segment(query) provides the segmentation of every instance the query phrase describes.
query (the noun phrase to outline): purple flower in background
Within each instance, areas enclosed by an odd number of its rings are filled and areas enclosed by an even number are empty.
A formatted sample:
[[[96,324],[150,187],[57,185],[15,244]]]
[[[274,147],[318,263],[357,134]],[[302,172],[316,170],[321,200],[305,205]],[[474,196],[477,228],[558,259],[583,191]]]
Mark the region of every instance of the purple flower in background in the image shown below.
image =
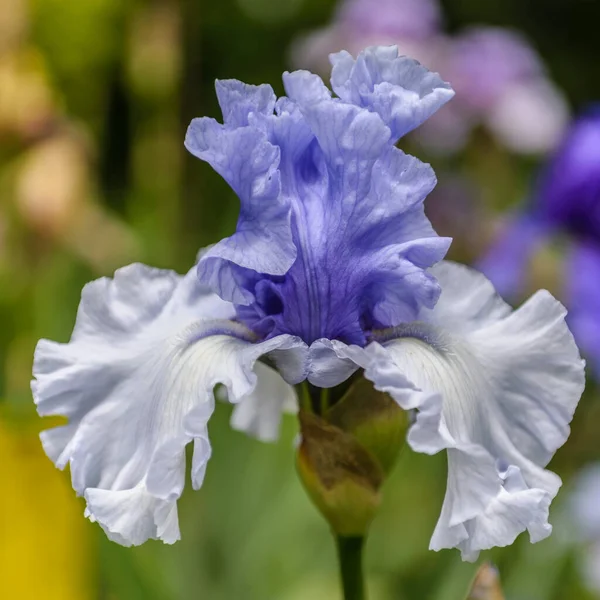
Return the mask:
[[[471,27],[454,36],[447,36],[441,29],[441,9],[435,0],[347,0],[341,2],[331,25],[307,36],[292,47],[292,60],[296,66],[321,69],[329,53],[344,48],[362,47],[367,44],[396,43],[401,52],[411,55],[452,82],[458,99],[442,109],[414,135],[430,149],[448,153],[460,150],[466,143],[473,128],[482,125],[503,145],[513,151],[523,153],[543,153],[555,147],[568,121],[568,110],[564,97],[548,77],[541,59],[523,35],[507,29],[482,26]]]
[[[323,73],[329,68],[328,55],[345,47],[351,54],[358,54],[365,46],[376,45],[394,44],[398,46],[400,53],[412,56],[430,68],[434,66],[431,59],[438,50],[437,38],[440,32],[441,20],[441,11],[437,0],[348,0],[340,3],[329,26],[310,33],[293,43],[291,54],[292,64],[297,67],[313,69]]]
[[[565,310],[548,292],[538,292],[516,312],[498,297],[488,279],[469,268],[443,261],[450,240],[438,237],[424,214],[423,200],[436,183],[432,168],[396,148],[396,141],[422,123],[454,94],[447,83],[393,47],[372,47],[355,58],[345,51],[332,56],[332,94],[319,77],[303,70],[284,74],[285,97],[277,99],[269,85],[252,86],[233,80],[216,82],[224,123],[206,117],[191,121],[185,147],[220,173],[240,198],[240,214],[234,234],[204,251],[198,264],[184,276],[135,264],[119,270],[113,279],[102,278],[85,286],[73,334],[67,345],[41,339],[35,351],[33,393],[40,415],[68,415],[69,424],[42,433],[44,448],[59,468],[71,464],[73,488],[87,500],[87,516],[100,523],[111,539],[129,546],[155,537],[171,544],[179,538],[177,503],[185,483],[185,445],[194,442],[191,475],[193,488],[200,488],[211,453],[207,424],[214,410],[213,387],[222,383],[234,408],[231,425],[265,440],[276,439],[282,411],[298,409],[293,385],[306,381],[320,388],[335,387],[361,368],[365,378],[415,416],[407,441],[415,451],[431,454],[447,450],[449,470],[446,496],[430,548],[460,548],[464,559],[474,560],[481,549],[507,545],[526,529],[534,542],[551,534],[547,511],[562,482],[544,466],[568,437],[570,421],[584,386],[583,364],[564,320]]]
[[[448,67],[453,75],[453,86],[464,93],[463,103],[477,111],[484,111],[491,108],[508,87],[516,83],[525,83],[532,79],[543,75],[543,68],[539,58],[523,37],[516,32],[500,28],[484,27],[474,27],[465,31],[455,38],[448,61]]]
[[[497,286],[501,293],[514,296],[522,288],[527,266],[532,254],[548,236],[567,233],[573,242],[564,271],[565,295],[570,311],[570,324],[581,346],[594,360],[596,367],[600,370],[600,106],[594,106],[575,121],[556,152],[540,174],[530,205],[514,216],[499,239],[480,263],[481,268]]]
[[[441,19],[441,10],[436,0],[378,0],[376,4],[362,0],[348,0],[340,5],[335,21],[350,31],[360,31],[367,35],[387,35],[396,39],[426,40],[440,31]]]
[[[503,145],[517,152],[543,152],[554,148],[563,132],[568,118],[568,112],[564,98],[555,86],[548,80],[543,63],[524,36],[515,31],[499,28],[478,26],[467,29],[453,40],[448,57],[447,70],[440,71],[452,80],[456,90],[462,99],[461,107],[469,118],[482,122]]]

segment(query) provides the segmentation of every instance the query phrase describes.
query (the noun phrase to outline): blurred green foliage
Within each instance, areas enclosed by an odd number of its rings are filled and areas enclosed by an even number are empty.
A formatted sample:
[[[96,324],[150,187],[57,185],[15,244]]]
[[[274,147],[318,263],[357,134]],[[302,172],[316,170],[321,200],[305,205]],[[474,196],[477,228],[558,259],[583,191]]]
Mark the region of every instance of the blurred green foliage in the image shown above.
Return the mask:
[[[281,93],[281,73],[289,67],[288,44],[296,34],[326,23],[334,8],[332,0],[222,0],[215,2],[164,0],[83,0],[75,3],[56,0],[0,0],[0,392],[3,402],[0,417],[14,435],[33,440],[38,424],[28,390],[33,349],[38,338],[68,339],[82,287],[90,279],[110,274],[120,265],[137,260],[182,271],[190,267],[198,248],[218,240],[233,229],[238,205],[235,196],[209,167],[185,154],[182,143],[186,126],[195,115],[218,116],[213,79],[233,77],[252,83],[269,82]],[[186,491],[180,505],[182,541],[171,547],[152,542],[131,550],[109,542],[97,526],[86,524],[86,542],[76,541],[70,528],[55,533],[65,539],[64,556],[84,555],[89,564],[87,593],[75,592],[70,597],[118,600],[276,600],[331,599],[338,594],[334,547],[326,526],[305,495],[294,471],[295,420],[287,417],[280,442],[266,446],[229,429],[227,405],[220,405],[210,426],[214,450],[202,492]],[[440,509],[445,486],[445,458],[416,456],[407,450],[384,489],[384,502],[367,545],[369,584],[374,600],[430,599],[450,600],[463,598],[476,567],[461,562],[457,552],[432,553],[426,548]],[[575,107],[600,97],[595,30],[600,16],[599,2],[588,1],[447,0],[445,7],[450,29],[477,21],[522,28],[533,40]],[[554,536],[532,547],[523,535],[511,548],[486,555],[499,566],[506,596],[513,600],[593,599],[578,574],[584,549],[573,538],[563,493],[553,507]],[[535,164],[509,156],[482,138],[454,166],[482,186],[486,207],[495,211],[517,202],[526,188]],[[555,467],[568,479],[580,466],[599,457],[597,434],[600,417],[595,389],[591,385],[574,422],[572,439],[556,458]],[[11,561],[0,564],[0,598],[34,599],[10,572],[38,542],[35,531],[17,547],[15,539],[0,531],[0,546]],[[68,479],[45,461],[34,467],[46,476]],[[70,591],[48,587],[44,598],[68,598]],[[457,240],[458,258],[471,259],[465,240]],[[44,492],[32,484],[25,492],[45,503]],[[4,477],[0,496],[18,493]],[[12,518],[29,521],[30,505]],[[33,578],[38,567],[28,565]]]

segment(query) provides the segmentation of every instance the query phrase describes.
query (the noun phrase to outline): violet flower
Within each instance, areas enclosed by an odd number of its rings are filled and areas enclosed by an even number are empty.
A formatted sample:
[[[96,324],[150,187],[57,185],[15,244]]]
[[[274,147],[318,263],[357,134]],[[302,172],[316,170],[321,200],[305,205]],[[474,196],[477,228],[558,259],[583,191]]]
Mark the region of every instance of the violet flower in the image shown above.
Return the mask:
[[[441,10],[437,0],[346,0],[339,3],[330,24],[297,39],[292,45],[291,60],[294,67],[314,69],[318,72],[326,72],[329,68],[328,58],[330,54],[344,48],[354,55],[367,46],[391,44],[397,45],[401,54],[409,55],[431,68],[432,58],[438,51],[437,37],[441,30]]]
[[[556,146],[567,124],[568,111],[564,97],[548,78],[542,61],[524,36],[513,30],[496,27],[477,26],[469,28],[453,39],[448,55],[447,64],[441,72],[451,80],[462,101],[460,106],[467,118],[477,124],[482,124],[496,137],[501,144],[516,152],[527,153],[540,153],[549,151]]]
[[[480,263],[480,267],[503,294],[514,296],[522,289],[528,263],[533,253],[548,237],[558,234],[567,234],[573,242],[564,269],[565,300],[570,309],[569,322],[582,349],[591,357],[596,368],[600,369],[600,107],[595,106],[575,120],[555,154],[541,172],[531,203],[514,216],[503,233]]]

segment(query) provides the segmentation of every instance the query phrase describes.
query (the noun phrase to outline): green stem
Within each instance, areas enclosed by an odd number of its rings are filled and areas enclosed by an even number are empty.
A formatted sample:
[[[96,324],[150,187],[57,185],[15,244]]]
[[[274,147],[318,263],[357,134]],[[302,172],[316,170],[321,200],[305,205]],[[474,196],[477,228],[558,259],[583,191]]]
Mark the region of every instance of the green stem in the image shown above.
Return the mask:
[[[300,408],[305,411],[309,413],[313,412],[312,404],[309,391],[307,382],[305,380],[300,386]]]
[[[330,388],[325,388],[321,390],[320,401],[320,415],[325,418],[325,414],[329,408],[329,400]]]
[[[364,537],[349,537],[339,536],[336,538],[338,553],[341,579],[343,590],[343,596],[344,600],[365,600],[367,599],[364,581],[362,553],[364,542]]]

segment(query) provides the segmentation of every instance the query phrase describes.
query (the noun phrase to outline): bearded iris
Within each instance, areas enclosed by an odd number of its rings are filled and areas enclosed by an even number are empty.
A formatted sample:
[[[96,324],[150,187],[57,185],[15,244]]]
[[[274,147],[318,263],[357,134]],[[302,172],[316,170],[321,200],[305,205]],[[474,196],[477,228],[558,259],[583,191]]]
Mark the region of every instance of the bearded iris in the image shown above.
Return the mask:
[[[184,276],[135,264],[85,286],[71,342],[40,341],[35,354],[33,392],[40,415],[67,415],[69,424],[42,433],[45,450],[60,468],[70,464],[74,489],[86,498],[88,516],[101,524],[111,539],[130,546],[156,537],[170,544],[179,538],[177,502],[185,483],[185,446],[193,440],[192,485],[199,489],[211,453],[207,426],[214,407],[213,388],[222,383],[234,407],[233,426],[265,439],[275,438],[282,411],[298,409],[293,385],[306,381],[322,389],[338,386],[361,368],[365,378],[416,416],[407,438],[414,450],[431,454],[448,449],[448,489],[431,548],[459,547],[469,560],[481,549],[508,544],[526,528],[535,542],[549,534],[548,509],[561,481],[544,467],[569,434],[568,425],[583,388],[583,365],[564,320],[564,308],[546,292],[538,293],[516,312],[503,302],[483,276],[465,267],[442,261],[450,241],[436,235],[423,212],[423,201],[436,182],[431,168],[397,149],[394,144],[453,96],[449,85],[411,59],[399,57],[396,48],[373,47],[353,59],[347,52],[332,55],[332,94],[319,77],[304,71],[284,74],[286,97],[276,99],[269,85],[252,86],[236,81],[216,82],[224,123],[205,118],[193,120],[186,135],[187,150],[212,166],[239,196],[241,207],[235,234],[204,251],[197,264]]]

